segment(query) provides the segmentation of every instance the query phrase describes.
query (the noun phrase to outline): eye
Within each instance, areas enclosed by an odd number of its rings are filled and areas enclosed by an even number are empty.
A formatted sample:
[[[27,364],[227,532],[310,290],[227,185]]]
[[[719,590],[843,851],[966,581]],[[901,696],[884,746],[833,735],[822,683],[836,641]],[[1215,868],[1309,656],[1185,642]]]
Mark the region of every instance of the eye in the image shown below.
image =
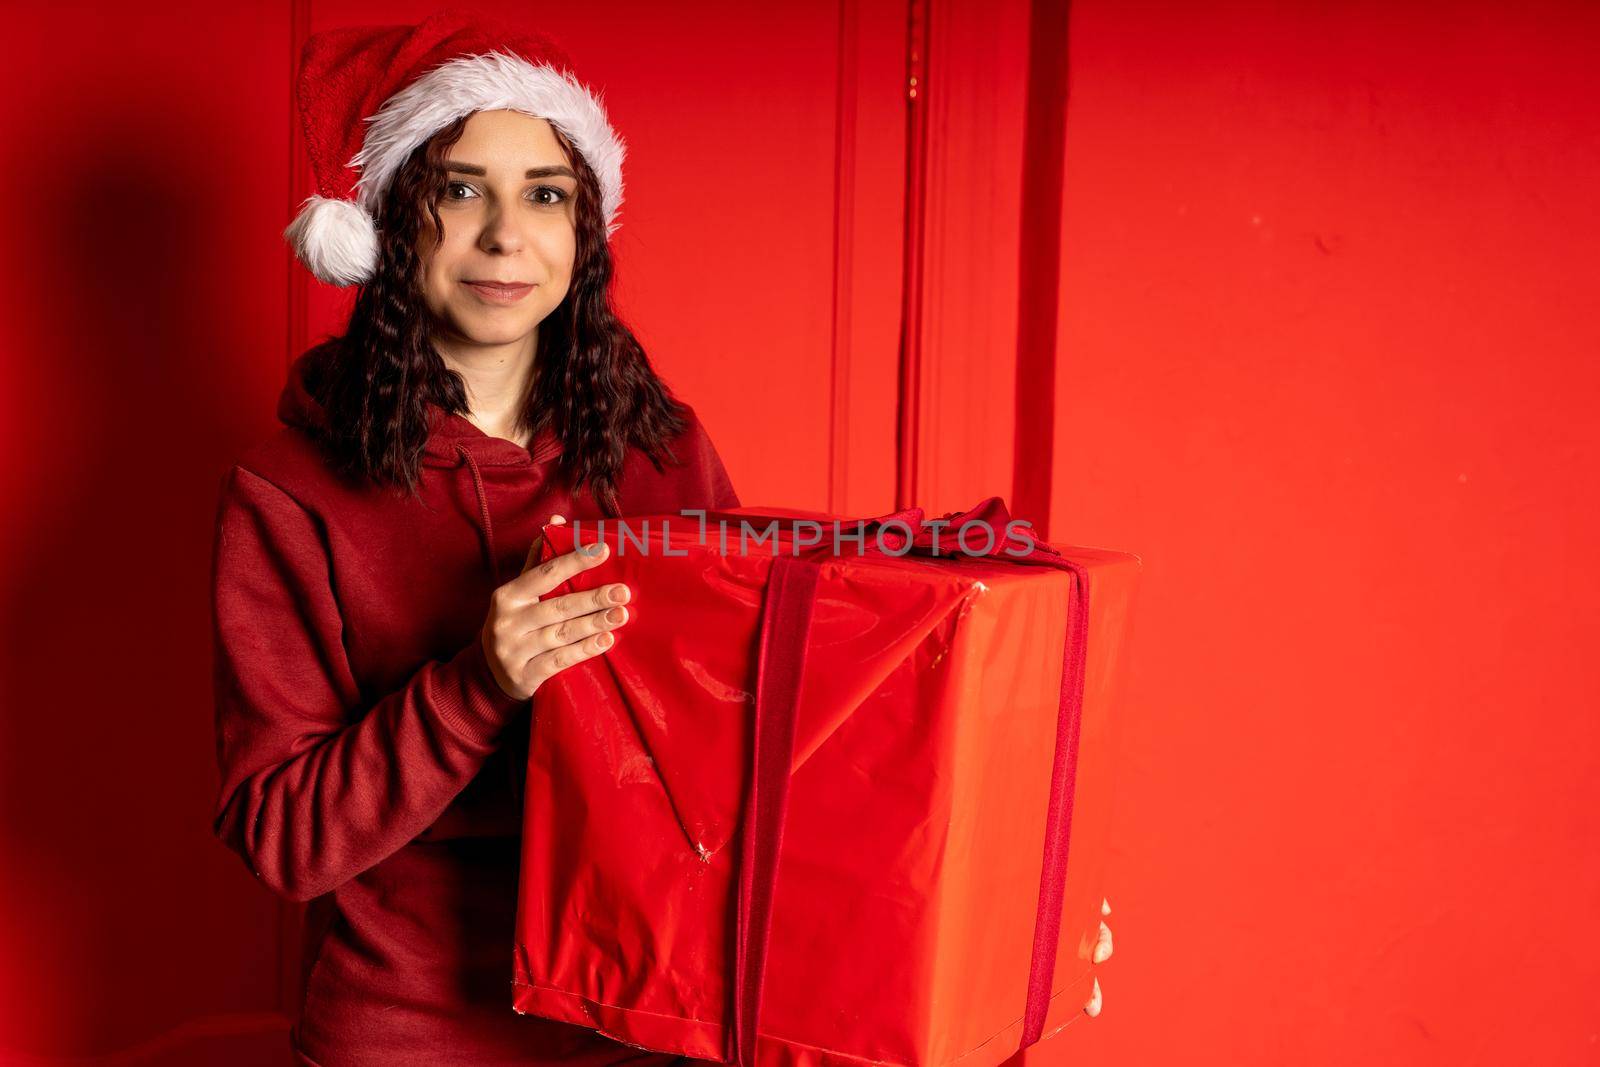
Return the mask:
[[[543,206],[555,206],[569,199],[570,194],[558,187],[543,185],[535,188],[532,192],[535,202]],[[552,199],[539,199],[544,194],[552,194]]]
[[[452,201],[461,201],[477,196],[476,192],[470,184],[461,181],[451,180],[446,183],[444,199]],[[456,195],[458,190],[465,195]]]

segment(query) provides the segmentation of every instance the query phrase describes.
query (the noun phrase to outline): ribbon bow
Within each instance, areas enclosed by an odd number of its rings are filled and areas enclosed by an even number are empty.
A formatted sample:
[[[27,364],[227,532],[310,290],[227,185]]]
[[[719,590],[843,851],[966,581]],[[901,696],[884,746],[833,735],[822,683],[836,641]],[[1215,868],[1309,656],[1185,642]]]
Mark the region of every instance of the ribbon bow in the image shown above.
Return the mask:
[[[864,532],[886,539],[897,546],[906,545],[910,554],[938,556],[960,555],[1017,558],[1025,554],[1006,553],[1003,547],[1013,519],[1000,496],[991,496],[967,509],[947,512],[933,520],[927,520],[923,509],[915,506],[881,516],[862,520]],[[971,551],[962,532],[970,523],[991,531],[1002,531],[988,538],[984,551]],[[1029,553],[1036,551],[1059,556],[1057,550],[1033,534],[1031,524],[1018,525],[1015,531],[1029,547]],[[909,537],[893,528],[896,523],[910,529]]]

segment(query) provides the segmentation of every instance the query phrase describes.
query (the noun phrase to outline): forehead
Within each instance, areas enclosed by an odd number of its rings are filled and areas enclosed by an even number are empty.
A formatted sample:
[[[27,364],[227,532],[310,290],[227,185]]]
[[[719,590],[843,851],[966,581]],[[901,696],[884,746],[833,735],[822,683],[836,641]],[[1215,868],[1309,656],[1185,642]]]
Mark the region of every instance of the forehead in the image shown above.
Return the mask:
[[[548,120],[513,110],[476,111],[469,118],[459,139],[449,153],[450,158],[520,171],[539,166],[564,164],[570,161]]]

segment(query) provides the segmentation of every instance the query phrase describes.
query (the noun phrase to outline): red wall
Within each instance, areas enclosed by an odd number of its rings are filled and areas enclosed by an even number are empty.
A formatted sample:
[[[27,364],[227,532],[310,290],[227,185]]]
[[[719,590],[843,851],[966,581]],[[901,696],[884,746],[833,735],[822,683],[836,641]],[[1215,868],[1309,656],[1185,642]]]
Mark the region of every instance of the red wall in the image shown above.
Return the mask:
[[[1029,1053],[1028,1067],[1081,1063],[1589,1063],[1600,1055],[1600,743],[1595,672],[1579,666],[1596,642],[1596,327],[1592,268],[1600,102],[1591,68],[1600,12],[1586,3],[1114,3],[1020,3],[656,4],[635,1],[553,8],[545,25],[566,40],[631,146],[618,263],[623,308],[659,367],[704,416],[746,501],[874,514],[910,500],[941,511],[999,492],[1059,541],[1129,549],[1144,558],[1110,895],[1117,954],[1101,968],[1105,1011]],[[79,2],[17,8],[4,74],[7,219],[0,291],[11,333],[0,366],[3,627],[0,703],[0,1063],[284,1064],[282,1006],[294,995],[283,935],[295,922],[208,833],[214,790],[205,580],[217,480],[232,457],[270,429],[287,358],[335,322],[342,300],[291,265],[278,233],[306,188],[289,117],[291,57],[306,32],[334,24],[419,17],[431,4],[285,0],[143,10]],[[909,431],[897,419],[903,335],[916,374]],[[919,121],[907,123],[907,65],[919,71]]]
[[[1085,1063],[1370,1064],[1600,1063],[1600,698],[1596,670],[1600,318],[1595,317],[1600,165],[1600,8],[1584,3],[1173,3],[1076,2],[1072,19],[1053,531],[1060,537],[1135,550],[1145,560],[1111,902],[1117,954],[1105,966],[1103,1023],[1080,1032]]]

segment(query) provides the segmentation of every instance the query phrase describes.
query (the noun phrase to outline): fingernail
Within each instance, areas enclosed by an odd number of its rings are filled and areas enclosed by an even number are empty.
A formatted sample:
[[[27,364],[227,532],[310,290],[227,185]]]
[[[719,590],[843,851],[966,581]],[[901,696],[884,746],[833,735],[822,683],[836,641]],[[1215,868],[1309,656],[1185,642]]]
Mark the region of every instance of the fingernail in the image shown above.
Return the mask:
[[[611,588],[608,595],[609,599],[616,603],[622,603],[627,599],[628,595],[627,586],[619,585]]]
[[[608,622],[615,623],[621,623],[625,617],[625,611],[620,607],[608,609],[605,617]]]
[[[602,541],[587,545],[581,546],[580,551],[587,556],[598,556],[606,549],[606,543]]]
[[[598,637],[597,642],[600,646],[605,647],[610,645],[613,639],[611,634],[609,633],[603,633]]]

